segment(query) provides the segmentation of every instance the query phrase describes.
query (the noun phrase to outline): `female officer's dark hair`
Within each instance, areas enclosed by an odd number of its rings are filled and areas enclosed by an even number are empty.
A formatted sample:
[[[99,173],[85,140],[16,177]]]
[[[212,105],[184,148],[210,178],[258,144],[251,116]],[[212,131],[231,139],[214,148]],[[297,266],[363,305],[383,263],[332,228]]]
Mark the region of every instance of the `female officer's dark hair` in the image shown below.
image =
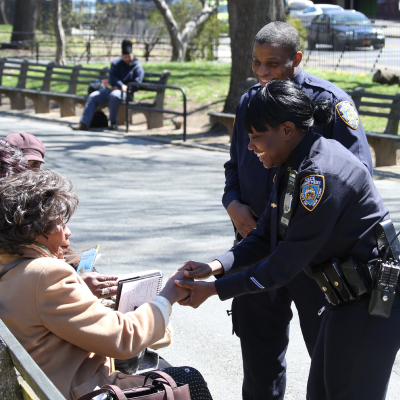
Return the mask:
[[[305,131],[307,131],[315,125],[323,125],[328,123],[332,120],[333,114],[333,104],[328,100],[320,100],[314,103],[310,99],[306,93],[296,84],[289,80],[283,81],[272,81],[256,93],[249,103],[244,116],[244,128],[247,133],[252,133],[252,128],[258,132],[263,132],[268,130],[266,125],[276,127],[287,121],[291,122],[297,127]]]

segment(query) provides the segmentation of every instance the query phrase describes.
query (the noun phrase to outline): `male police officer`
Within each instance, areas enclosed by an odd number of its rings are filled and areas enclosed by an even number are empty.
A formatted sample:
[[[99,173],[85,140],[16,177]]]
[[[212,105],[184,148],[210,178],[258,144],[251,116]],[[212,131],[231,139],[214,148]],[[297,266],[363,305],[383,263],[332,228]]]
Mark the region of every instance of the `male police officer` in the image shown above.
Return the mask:
[[[125,99],[128,83],[134,82],[141,83],[144,77],[144,70],[132,53],[132,42],[128,40],[123,40],[122,45],[122,56],[117,58],[112,61],[109,73],[109,79],[108,84],[112,87],[101,89],[90,94],[86,102],[83,114],[79,124],[75,124],[70,127],[74,130],[88,130],[97,107],[108,102],[110,113],[109,117],[111,129],[117,130],[117,120],[118,112],[121,100]],[[132,88],[133,91],[137,91],[137,88]]]
[[[255,37],[253,52],[253,71],[260,82],[243,95],[237,108],[230,153],[232,158],[225,164],[226,184],[222,202],[241,237],[246,237],[249,232],[256,227],[256,220],[262,216],[272,189],[276,169],[265,169],[253,151],[248,150],[249,138],[243,127],[243,117],[249,102],[256,92],[270,81],[290,79],[299,84],[313,101],[324,99],[330,100],[335,105],[335,115],[332,122],[323,126],[316,127],[315,131],[327,138],[339,141],[361,160],[372,175],[372,161],[366,136],[351,98],[342,90],[333,84],[302,71],[299,65],[302,59],[298,33],[291,25],[281,22],[273,22],[263,27]],[[289,337],[289,324],[292,317],[291,304],[293,300],[299,313],[301,329],[308,351],[311,357],[319,331],[321,320],[317,313],[324,303],[324,296],[314,280],[301,272],[286,285],[270,293],[264,292],[236,297],[232,305],[234,329],[241,342],[244,373],[243,392],[243,400],[262,400],[283,399],[286,385],[286,363],[285,358]]]

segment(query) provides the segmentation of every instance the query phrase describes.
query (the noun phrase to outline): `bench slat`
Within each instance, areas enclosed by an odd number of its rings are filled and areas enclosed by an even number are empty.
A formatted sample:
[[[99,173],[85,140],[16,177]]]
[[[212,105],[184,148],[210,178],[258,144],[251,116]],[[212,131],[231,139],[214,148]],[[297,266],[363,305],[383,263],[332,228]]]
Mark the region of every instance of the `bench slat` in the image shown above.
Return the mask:
[[[400,120],[400,114],[386,113],[372,112],[360,110],[358,110],[358,113],[361,115],[378,117],[382,117],[390,119]]]
[[[363,102],[365,101],[354,101],[354,104],[357,106],[365,106],[381,108],[386,108],[400,110],[400,104],[386,103],[365,102]]]
[[[348,92],[349,95],[352,96],[360,98],[364,97],[371,98],[381,99],[392,100],[400,100],[400,96],[388,95],[377,94],[365,92],[360,92],[362,91],[358,92]]]
[[[65,400],[65,399],[54,385],[37,365],[26,351],[8,329],[0,318],[0,335],[7,346],[10,352],[11,357],[15,366],[25,380],[33,390],[40,400]]]

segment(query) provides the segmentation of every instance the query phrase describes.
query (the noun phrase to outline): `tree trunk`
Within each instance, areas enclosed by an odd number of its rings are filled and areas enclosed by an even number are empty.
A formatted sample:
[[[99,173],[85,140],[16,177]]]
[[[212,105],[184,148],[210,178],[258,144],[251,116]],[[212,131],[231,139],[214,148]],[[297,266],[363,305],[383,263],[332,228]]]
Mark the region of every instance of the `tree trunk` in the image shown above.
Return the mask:
[[[16,0],[15,9],[13,29],[11,40],[12,42],[25,41],[33,41],[35,38],[35,31],[37,15],[37,0]]]
[[[229,23],[231,44],[232,62],[231,77],[229,93],[224,106],[224,112],[234,113],[236,109],[237,103],[236,99],[239,86],[239,82],[244,80],[253,75],[251,67],[252,51],[254,38],[258,31],[265,25],[273,21],[285,21],[284,0],[251,0],[251,7],[248,0],[228,0]]]
[[[185,24],[185,27],[181,33],[175,20],[165,0],[153,0],[153,1],[163,17],[167,26],[170,37],[173,50],[171,61],[184,61],[188,44],[190,39],[196,32],[198,27],[205,22],[213,14],[217,11],[218,4],[218,0],[213,7],[208,6],[207,1],[201,1],[203,5],[203,9],[197,17]]]
[[[65,65],[65,35],[64,30],[62,24],[62,13],[61,0],[52,0],[53,14],[53,23],[57,46],[55,63],[61,65]]]

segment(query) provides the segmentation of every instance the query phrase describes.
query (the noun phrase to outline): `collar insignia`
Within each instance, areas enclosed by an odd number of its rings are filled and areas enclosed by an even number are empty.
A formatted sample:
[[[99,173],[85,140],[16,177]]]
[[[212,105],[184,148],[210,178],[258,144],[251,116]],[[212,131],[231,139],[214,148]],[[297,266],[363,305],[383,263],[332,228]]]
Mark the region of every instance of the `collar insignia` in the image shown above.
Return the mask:
[[[354,105],[349,101],[342,101],[336,105],[336,108],[337,112],[342,120],[349,126],[353,129],[356,130],[359,124],[359,116],[357,111]]]
[[[319,175],[311,175],[306,177],[301,181],[300,190],[300,200],[304,207],[309,211],[313,211],[320,201],[323,195],[325,187],[325,181],[323,176]]]

